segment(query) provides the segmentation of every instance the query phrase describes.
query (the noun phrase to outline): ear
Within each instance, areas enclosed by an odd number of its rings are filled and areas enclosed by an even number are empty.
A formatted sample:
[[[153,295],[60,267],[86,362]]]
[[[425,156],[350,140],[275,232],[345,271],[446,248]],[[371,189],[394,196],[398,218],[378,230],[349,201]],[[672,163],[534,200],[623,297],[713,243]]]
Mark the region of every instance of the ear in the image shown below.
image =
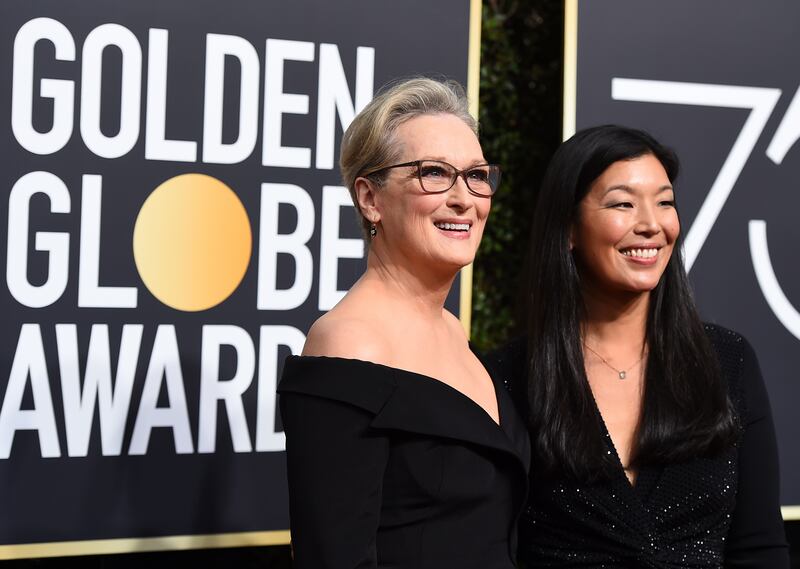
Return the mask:
[[[379,222],[381,217],[379,208],[377,202],[377,185],[373,182],[364,177],[360,177],[355,180],[354,186],[355,194],[359,208],[363,216],[368,220],[373,223]]]

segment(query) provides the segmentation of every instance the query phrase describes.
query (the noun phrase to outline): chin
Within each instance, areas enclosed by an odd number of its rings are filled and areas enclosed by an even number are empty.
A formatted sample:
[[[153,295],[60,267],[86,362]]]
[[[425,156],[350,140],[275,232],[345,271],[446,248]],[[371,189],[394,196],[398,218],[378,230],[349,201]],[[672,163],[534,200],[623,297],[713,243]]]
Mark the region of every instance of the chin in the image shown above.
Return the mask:
[[[470,257],[461,259],[448,259],[447,265],[451,266],[457,271],[470,264],[474,261],[474,256]]]
[[[444,265],[457,265],[461,267],[465,266],[473,262],[476,255],[476,248],[466,241],[456,246],[444,247],[436,251],[432,251],[438,262]]]
[[[439,257],[440,258],[434,260],[434,264],[438,267],[444,268],[447,267],[451,268],[455,272],[468,265],[474,261],[474,254],[467,256],[459,256],[451,255]]]
[[[629,292],[634,293],[639,293],[639,294],[652,292],[657,286],[659,281],[653,282],[640,282],[630,283],[625,287]]]

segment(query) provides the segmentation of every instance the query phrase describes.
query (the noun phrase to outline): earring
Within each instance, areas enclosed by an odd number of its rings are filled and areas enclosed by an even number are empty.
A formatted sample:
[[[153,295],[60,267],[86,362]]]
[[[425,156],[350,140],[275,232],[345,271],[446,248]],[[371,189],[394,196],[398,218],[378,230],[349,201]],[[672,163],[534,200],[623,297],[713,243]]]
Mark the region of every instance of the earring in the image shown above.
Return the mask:
[[[373,238],[377,235],[377,228],[375,223],[372,223],[369,230],[370,237]]]

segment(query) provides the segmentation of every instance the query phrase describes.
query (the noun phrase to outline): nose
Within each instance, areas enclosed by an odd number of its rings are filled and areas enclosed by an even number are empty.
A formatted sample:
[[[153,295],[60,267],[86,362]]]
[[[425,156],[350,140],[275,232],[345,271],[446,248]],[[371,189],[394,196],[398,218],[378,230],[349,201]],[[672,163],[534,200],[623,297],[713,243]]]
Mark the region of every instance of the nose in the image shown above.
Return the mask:
[[[447,205],[456,210],[463,211],[468,209],[472,204],[471,196],[463,176],[458,176],[455,183],[447,193]]]
[[[658,234],[661,229],[655,210],[650,204],[646,205],[642,205],[637,211],[638,215],[634,229],[634,232],[639,235],[648,236],[652,236]]]

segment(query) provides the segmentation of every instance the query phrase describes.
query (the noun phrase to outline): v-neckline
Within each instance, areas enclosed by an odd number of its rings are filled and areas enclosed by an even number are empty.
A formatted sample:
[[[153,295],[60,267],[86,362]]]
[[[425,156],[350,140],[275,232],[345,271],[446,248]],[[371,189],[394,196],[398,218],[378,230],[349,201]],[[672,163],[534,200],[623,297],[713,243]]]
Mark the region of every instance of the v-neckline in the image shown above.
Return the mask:
[[[400,367],[396,367],[368,360],[357,358],[350,358],[338,356],[299,356],[305,358],[313,358],[346,361],[360,362],[381,368],[391,372],[402,372],[422,379],[428,382],[442,386],[446,391],[455,393],[457,397],[466,401],[474,408],[480,411],[492,425],[507,435],[506,425],[503,419],[505,414],[503,409],[506,405],[502,401],[503,390],[499,388],[498,383],[470,342],[468,346],[470,351],[476,358],[486,373],[492,383],[498,414],[498,421],[495,421],[491,414],[482,406],[473,399],[460,390],[440,379],[430,375]]]
[[[402,372],[441,385],[447,390],[453,392],[468,402],[483,413],[492,424],[503,430],[503,413],[501,409],[500,394],[497,383],[480,360],[480,358],[478,358],[490,379],[494,390],[496,404],[498,411],[498,421],[495,421],[491,414],[482,406],[473,399],[463,392],[450,384],[438,378],[425,374],[403,368],[399,368],[364,360],[363,361],[392,370]]]
[[[517,458],[521,467],[527,472],[530,462],[530,445],[525,426],[515,409],[511,396],[504,388],[504,378],[490,361],[486,362],[476,353],[492,382],[501,420],[499,424],[475,401],[447,383],[426,374],[361,359],[330,356],[290,356],[287,360],[278,393],[292,392],[319,396],[356,405],[374,415],[371,427],[465,441],[510,453]],[[342,381],[327,381],[329,374],[346,376]]]
[[[638,469],[635,479],[632,482],[625,473],[625,469],[606,423],[590,385],[589,388],[593,408],[600,423],[605,444],[615,459],[615,469],[618,475],[622,477],[627,486],[635,493],[642,473],[642,468]]]
[[[660,475],[660,470],[650,466],[639,466],[634,482],[630,480],[625,473],[625,470],[604,418],[592,392],[592,402],[596,415],[600,422],[604,441],[609,451],[613,456],[615,461],[614,468],[618,483],[629,491],[643,507],[648,498],[647,497],[652,490]]]

